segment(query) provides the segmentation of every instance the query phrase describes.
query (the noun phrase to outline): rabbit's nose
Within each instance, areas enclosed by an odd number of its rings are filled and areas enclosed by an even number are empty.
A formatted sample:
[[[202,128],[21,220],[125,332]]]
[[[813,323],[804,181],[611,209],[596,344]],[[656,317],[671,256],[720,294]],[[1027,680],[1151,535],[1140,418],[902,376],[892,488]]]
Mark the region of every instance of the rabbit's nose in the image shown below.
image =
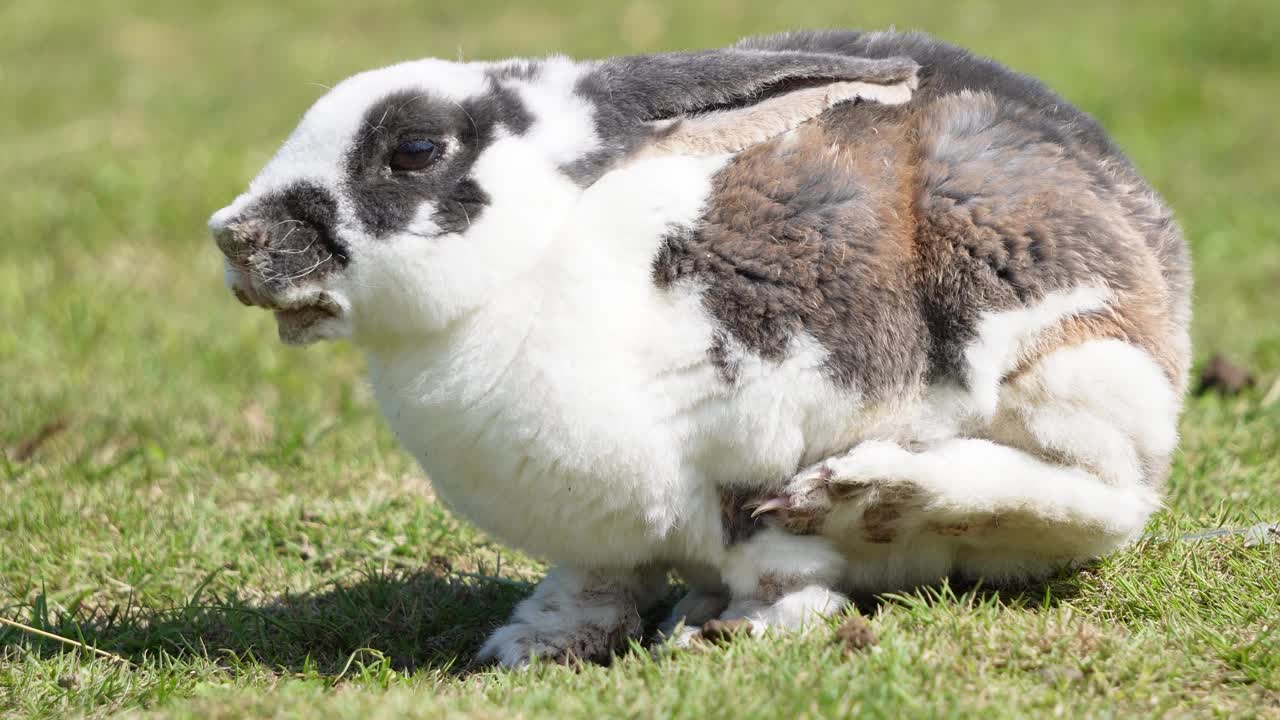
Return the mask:
[[[237,239],[235,234],[229,226],[223,226],[215,227],[211,222],[210,227],[210,231],[217,245],[222,252],[230,257],[242,254],[245,248],[243,243]]]
[[[247,217],[237,203],[217,211],[208,220],[208,228],[219,249],[230,259],[242,259],[252,252],[259,242],[258,223],[251,217]]]
[[[219,249],[229,258],[233,260],[243,260],[255,251],[268,243],[262,230],[260,223],[254,221],[235,220],[217,223],[211,221],[209,225],[211,233]]]
[[[220,250],[229,256],[237,250],[238,241],[233,230],[233,222],[234,218],[227,207],[213,214],[208,221],[208,229]]]

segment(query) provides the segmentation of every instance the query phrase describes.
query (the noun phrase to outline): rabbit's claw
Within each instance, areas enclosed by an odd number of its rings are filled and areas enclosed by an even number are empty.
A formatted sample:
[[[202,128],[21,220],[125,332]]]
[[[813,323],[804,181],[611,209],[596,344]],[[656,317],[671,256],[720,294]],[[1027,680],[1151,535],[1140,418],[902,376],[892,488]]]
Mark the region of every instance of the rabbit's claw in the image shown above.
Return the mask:
[[[759,499],[748,504],[752,517],[772,520],[795,534],[812,534],[820,531],[823,523],[835,505],[857,500],[882,482],[892,477],[900,464],[909,458],[910,452],[890,442],[868,441],[842,456],[827,459],[800,472],[783,485],[780,492]]]

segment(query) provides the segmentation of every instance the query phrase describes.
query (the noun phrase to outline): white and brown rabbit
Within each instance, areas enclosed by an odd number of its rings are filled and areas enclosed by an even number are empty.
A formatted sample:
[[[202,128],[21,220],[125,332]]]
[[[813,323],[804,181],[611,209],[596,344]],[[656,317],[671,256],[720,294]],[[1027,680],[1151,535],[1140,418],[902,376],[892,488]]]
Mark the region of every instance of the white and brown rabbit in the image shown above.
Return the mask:
[[[512,667],[530,659],[602,658],[634,635],[674,569],[691,587],[664,629],[688,639],[710,618],[746,620],[754,630],[795,626],[841,608],[847,591],[885,591],[954,575],[1018,581],[1106,553],[1136,536],[1160,502],[1188,368],[1189,259],[1172,214],[1095,122],[1038,82],[919,34],[818,32],[750,39],[730,49],[577,62],[563,57],[490,63],[412,62],[352,76],[320,99],[247,191],[209,221],[226,261],[227,283],[243,302],[273,309],[286,343],[348,337],[366,352],[377,400],[391,425],[450,507],[499,539],[553,562],[556,567],[481,651]]]

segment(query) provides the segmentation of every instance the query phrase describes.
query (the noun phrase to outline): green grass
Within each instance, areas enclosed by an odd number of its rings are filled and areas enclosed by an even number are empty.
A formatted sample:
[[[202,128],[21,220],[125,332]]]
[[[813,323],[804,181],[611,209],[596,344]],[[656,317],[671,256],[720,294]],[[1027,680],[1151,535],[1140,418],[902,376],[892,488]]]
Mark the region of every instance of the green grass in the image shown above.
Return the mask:
[[[0,6],[0,472],[0,614],[126,658],[128,665],[0,626],[0,715],[334,716],[873,716],[1280,716],[1280,545],[1246,547],[1239,537],[1138,546],[1023,594],[949,589],[868,600],[860,606],[880,639],[878,647],[846,657],[827,626],[805,636],[751,640],[658,660],[635,651],[606,668],[541,668],[513,674],[468,665],[478,641],[538,579],[540,564],[488,540],[433,502],[430,486],[381,425],[362,380],[362,359],[348,347],[282,348],[268,315],[243,310],[221,286],[220,258],[202,230],[206,216],[241,190],[325,85],[365,68],[423,55],[478,58],[559,52],[588,56],[724,44],[744,34],[801,26],[922,28],[1039,76],[1100,118],[1177,210],[1196,254],[1196,356],[1222,350],[1256,370],[1258,385],[1238,397],[1189,400],[1168,508],[1152,522],[1152,537],[1280,520],[1280,169],[1275,157],[1280,17],[1271,0],[1191,3],[964,3],[726,0],[690,3],[637,0],[611,5],[316,1],[295,12],[285,4],[11,0]],[[23,460],[22,445],[54,423],[64,426]]]

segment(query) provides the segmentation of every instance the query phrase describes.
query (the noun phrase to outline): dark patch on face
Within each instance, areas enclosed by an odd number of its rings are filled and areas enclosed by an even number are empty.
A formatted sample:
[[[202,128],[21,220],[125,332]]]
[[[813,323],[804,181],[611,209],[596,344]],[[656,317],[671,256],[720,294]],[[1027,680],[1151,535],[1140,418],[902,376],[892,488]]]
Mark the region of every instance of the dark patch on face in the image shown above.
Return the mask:
[[[575,88],[576,94],[583,96],[592,104],[595,132],[600,141],[599,148],[563,166],[562,172],[573,181],[583,187],[590,185],[621,159],[627,157],[645,142],[654,136],[654,130],[645,123],[643,118],[628,114],[628,107],[615,105],[610,84],[616,79],[610,74],[598,70],[581,76]]]
[[[499,127],[520,135],[530,127],[532,119],[517,95],[494,80],[486,94],[457,103],[436,98],[430,93],[401,90],[374,104],[367,112],[346,161],[346,185],[353,200],[358,219],[372,235],[382,237],[405,230],[425,201],[437,207],[432,219],[442,234],[464,231],[486,208],[490,199],[469,175],[475,159],[493,140]],[[392,172],[388,159],[401,142],[427,140],[445,146],[441,157],[422,171]]]
[[[278,292],[304,279],[317,279],[346,266],[349,260],[346,247],[336,236],[337,202],[327,190],[309,183],[298,183],[264,196],[244,212],[240,219],[232,221],[218,238],[218,244],[233,265],[257,279],[259,286],[271,292]]]
[[[716,176],[705,216],[696,227],[668,236],[653,261],[652,274],[656,285],[665,288],[686,279],[699,283],[705,308],[737,343],[767,360],[783,361],[794,338],[805,332],[829,352],[826,369],[833,380],[843,386],[857,386],[870,400],[883,399],[915,383],[923,372],[927,339],[910,278],[911,243],[910,168],[903,156],[900,114],[890,107],[848,104],[824,116],[824,123],[803,126],[798,137],[785,147],[774,141],[744,151]],[[722,377],[735,377],[720,342],[709,350],[709,357],[720,366]]]
[[[730,49],[610,58],[600,63],[580,78],[574,91],[592,103],[597,134],[602,140],[602,147],[563,168],[568,177],[582,185],[589,185],[620,159],[628,155],[656,133],[647,122],[745,106],[798,88],[837,81],[859,81],[890,84],[904,81],[918,70],[915,62],[905,58],[867,58],[828,54],[752,52]]]

